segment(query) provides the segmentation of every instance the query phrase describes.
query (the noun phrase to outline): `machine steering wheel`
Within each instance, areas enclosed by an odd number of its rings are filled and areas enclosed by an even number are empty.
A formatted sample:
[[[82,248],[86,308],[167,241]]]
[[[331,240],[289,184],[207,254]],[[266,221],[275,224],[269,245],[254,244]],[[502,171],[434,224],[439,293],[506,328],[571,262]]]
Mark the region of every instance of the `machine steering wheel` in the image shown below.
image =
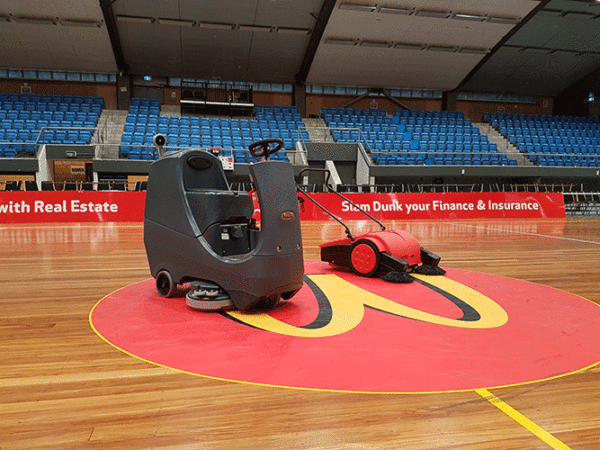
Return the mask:
[[[270,156],[278,151],[283,148],[284,142],[280,139],[272,138],[268,138],[257,141],[253,143],[249,146],[249,150],[252,156],[256,158],[265,158],[265,160],[268,160]],[[272,148],[270,144],[274,144],[276,145]]]

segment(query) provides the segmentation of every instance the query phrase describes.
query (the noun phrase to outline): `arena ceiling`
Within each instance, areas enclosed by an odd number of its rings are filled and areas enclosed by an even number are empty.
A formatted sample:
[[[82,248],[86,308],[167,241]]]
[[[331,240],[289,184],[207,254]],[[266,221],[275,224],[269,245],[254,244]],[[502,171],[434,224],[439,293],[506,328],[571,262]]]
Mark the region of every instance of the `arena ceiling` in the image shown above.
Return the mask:
[[[0,6],[0,67],[12,68],[102,72],[126,72],[131,74],[234,81],[429,89],[443,91],[459,90],[534,96],[555,96],[583,77],[600,68],[600,2],[583,0],[302,0],[47,0],[3,0]]]

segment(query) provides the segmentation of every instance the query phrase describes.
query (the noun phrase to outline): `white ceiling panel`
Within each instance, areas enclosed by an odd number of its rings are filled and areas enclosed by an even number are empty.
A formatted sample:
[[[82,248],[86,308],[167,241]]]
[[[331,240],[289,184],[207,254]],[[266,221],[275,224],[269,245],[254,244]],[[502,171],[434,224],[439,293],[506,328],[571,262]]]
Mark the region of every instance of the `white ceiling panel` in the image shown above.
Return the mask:
[[[29,0],[3,0],[0,4],[0,67],[105,72],[118,72],[116,61],[123,61],[131,74],[254,82],[293,83],[298,76],[308,84],[419,88],[437,90],[458,90],[531,95],[555,95],[600,66],[600,2],[578,0],[337,0],[322,29],[317,28],[319,16],[329,0],[49,0],[44,2]],[[113,47],[101,5],[104,1],[112,9],[107,17],[115,20],[117,32],[113,39],[121,45]],[[91,23],[91,27],[74,27],[72,21]],[[46,24],[34,23],[29,19],[47,20]],[[353,45],[334,45],[336,39]],[[418,50],[406,48],[410,44],[418,44]],[[263,31],[252,31],[252,27],[265,27]]]
[[[415,43],[491,48],[511,29],[512,25],[421,17],[386,14],[375,12],[371,13],[343,10],[338,10],[330,20],[324,35],[325,39],[333,37],[353,37],[360,40],[368,40],[394,42],[411,42]]]
[[[576,1],[551,0],[523,27],[507,40],[504,45],[460,88],[475,91],[502,92],[523,95],[555,96],[577,81],[600,67],[600,18],[600,3]]]
[[[366,3],[370,4],[375,3],[379,6],[404,7],[419,9],[445,11],[456,13],[458,12],[476,14],[487,14],[493,16],[516,17],[524,17],[540,2],[529,0],[479,0],[475,1],[471,0],[399,0],[392,0],[372,2],[360,0],[347,0],[353,3]]]
[[[47,69],[98,72],[116,72],[116,65],[107,31],[105,26],[89,28],[67,27],[60,24],[54,25],[44,25],[10,22],[0,22],[0,66],[5,67],[36,69]]]
[[[374,48],[359,46],[351,46],[328,44],[322,44],[319,48],[308,80],[308,84],[328,84],[327,80],[335,79],[342,85],[377,87],[409,87],[442,90],[451,90],[463,79],[465,71],[472,69],[481,59],[483,55],[466,54],[454,52],[450,53],[428,50],[404,50],[392,48]],[[370,64],[371,60],[378,60],[379,64]],[[335,61],[335,64],[328,64],[327,61]]]
[[[103,15],[97,0],[70,0],[50,1],[28,0],[3,0],[0,3],[0,12],[9,13],[16,16],[20,15],[33,16],[46,16],[64,18],[89,18],[99,20],[103,19]]]
[[[461,48],[491,51],[517,23],[494,23],[487,20],[491,17],[520,17],[528,14],[538,3],[530,0],[512,0],[505,3],[494,1],[468,2],[464,1],[388,1],[382,2],[350,0],[338,0],[327,26],[307,79],[308,84],[324,83],[327,79],[340,79],[340,66],[343,67],[343,80],[348,84],[358,86],[401,87],[420,87],[439,90],[451,90],[456,88],[482,59],[484,54],[460,53]],[[429,50],[417,51],[401,51],[397,48],[381,49],[366,48],[362,46],[374,42],[394,47],[400,44],[419,44],[427,48],[435,47],[454,51],[453,53]],[[354,40],[358,45],[352,46],[328,45],[328,40]],[[480,15],[479,21],[454,17],[459,13]],[[420,15],[424,12],[445,11],[441,18]],[[390,14],[388,8],[402,8],[411,14]],[[371,7],[366,10],[360,10],[360,6]]]
[[[122,20],[117,21],[123,51],[131,72],[157,74],[204,79],[216,79],[238,81],[256,81],[291,82],[298,71],[310,40],[310,31],[317,20],[311,14],[320,12],[321,0],[313,0],[300,2],[289,0],[225,0],[217,2],[210,0],[198,0],[164,1],[164,10],[156,4],[150,8],[145,7],[147,2],[136,0],[119,0],[112,6],[117,18],[124,16],[144,17],[150,19],[145,24]],[[169,26],[160,24],[160,18],[188,20],[191,26]],[[144,54],[148,45],[156,61],[153,68]],[[249,27],[264,27],[264,31],[245,31]],[[279,28],[286,28],[289,34],[283,34]]]
[[[117,70],[113,52],[101,9],[97,0],[30,1],[3,0],[0,4],[0,15],[6,19],[0,21],[0,66],[17,68],[112,72]],[[29,23],[33,20],[41,19],[41,23]],[[90,26],[72,26],[86,24]]]

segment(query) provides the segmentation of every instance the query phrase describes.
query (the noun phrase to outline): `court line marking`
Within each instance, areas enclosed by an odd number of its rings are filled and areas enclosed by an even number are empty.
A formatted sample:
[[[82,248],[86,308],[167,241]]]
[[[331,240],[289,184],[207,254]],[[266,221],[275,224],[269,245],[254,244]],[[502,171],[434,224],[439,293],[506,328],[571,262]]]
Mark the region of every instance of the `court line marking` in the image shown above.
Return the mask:
[[[571,448],[546,431],[538,425],[513,408],[486,389],[476,389],[475,392],[501,411],[551,447],[556,450],[572,450]]]
[[[600,242],[596,241],[586,240],[561,236],[555,236],[536,233],[510,230],[500,229],[484,226],[459,223],[458,225],[473,228],[494,231],[504,233],[509,233],[527,235],[538,237],[551,238],[551,239],[564,240],[576,242],[593,244],[600,245]]]

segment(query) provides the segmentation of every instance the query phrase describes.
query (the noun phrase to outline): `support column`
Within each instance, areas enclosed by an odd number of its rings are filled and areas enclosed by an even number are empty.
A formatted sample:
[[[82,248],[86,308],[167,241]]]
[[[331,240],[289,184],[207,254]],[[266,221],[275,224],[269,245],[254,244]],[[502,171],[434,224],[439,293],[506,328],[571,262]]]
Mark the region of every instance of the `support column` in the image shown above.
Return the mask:
[[[300,114],[303,118],[307,117],[306,102],[306,87],[304,83],[293,83],[292,101],[292,105],[297,107]]]
[[[442,111],[457,111],[457,91],[443,91],[442,94]]]
[[[132,76],[117,74],[117,108],[121,110],[128,110],[131,103],[133,82],[132,81]]]

